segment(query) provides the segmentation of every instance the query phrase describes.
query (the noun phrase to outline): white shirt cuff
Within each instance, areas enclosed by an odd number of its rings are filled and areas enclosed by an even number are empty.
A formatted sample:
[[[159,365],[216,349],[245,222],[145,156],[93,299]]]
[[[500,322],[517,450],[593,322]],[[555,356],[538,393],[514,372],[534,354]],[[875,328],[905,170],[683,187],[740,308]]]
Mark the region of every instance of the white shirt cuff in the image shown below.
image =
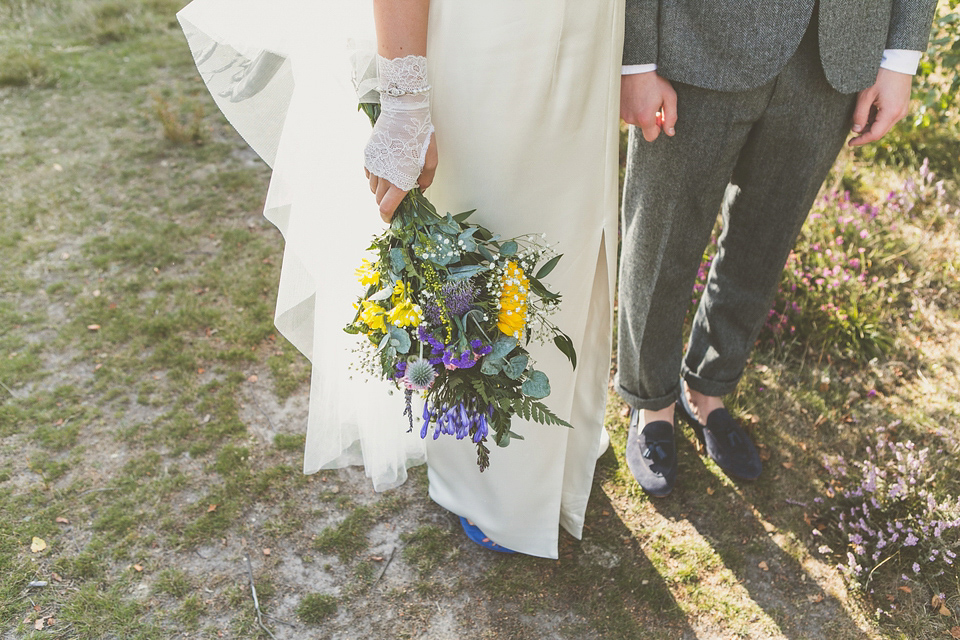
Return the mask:
[[[909,50],[897,49],[885,49],[883,54],[880,66],[885,69],[910,75],[915,75],[917,71],[922,52]]]
[[[650,64],[628,65],[622,65],[622,75],[630,75],[655,71],[658,66],[654,63],[648,63]]]

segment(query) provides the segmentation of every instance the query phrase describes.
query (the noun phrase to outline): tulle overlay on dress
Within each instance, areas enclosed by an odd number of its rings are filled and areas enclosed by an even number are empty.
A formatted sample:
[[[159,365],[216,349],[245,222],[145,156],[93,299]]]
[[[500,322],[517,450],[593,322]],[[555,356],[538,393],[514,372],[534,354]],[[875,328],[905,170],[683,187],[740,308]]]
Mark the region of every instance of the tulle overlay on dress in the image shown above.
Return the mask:
[[[405,427],[402,392],[389,393],[387,383],[369,378],[355,368],[356,337],[342,332],[360,288],[353,275],[372,236],[382,228],[362,170],[362,150],[370,132],[368,120],[357,112],[347,49],[348,39],[372,39],[371,3],[363,0],[195,0],[178,14],[202,77],[230,123],[274,170],[263,214],[280,229],[286,243],[276,311],[276,326],[313,364],[304,472],[362,464],[378,491],[402,484],[408,467],[427,461],[431,498],[452,512],[469,518],[497,543],[528,554],[557,557],[558,522],[579,538],[600,440],[608,379],[616,237],[619,64],[622,41],[622,0],[533,0],[431,0],[428,52],[440,165],[435,183],[426,193],[441,212],[477,209],[475,221],[506,237],[543,232],[565,257],[546,280],[565,297],[555,323],[573,339],[581,359],[576,372],[553,346],[531,350],[551,381],[550,409],[573,424],[573,430],[515,420],[514,430],[527,438],[491,452],[491,469],[479,474],[471,443],[449,439],[425,442]]]

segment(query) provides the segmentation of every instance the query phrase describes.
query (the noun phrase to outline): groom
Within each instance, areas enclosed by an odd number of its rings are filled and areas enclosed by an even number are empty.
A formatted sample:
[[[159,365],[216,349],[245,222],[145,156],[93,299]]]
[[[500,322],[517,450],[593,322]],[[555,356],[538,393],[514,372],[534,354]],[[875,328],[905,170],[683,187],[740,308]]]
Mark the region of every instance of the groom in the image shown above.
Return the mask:
[[[782,268],[818,191],[852,128],[851,146],[879,140],[906,113],[912,78],[926,44],[937,0],[628,0],[620,116],[631,125],[623,207],[623,237],[620,285],[617,391],[634,408],[628,438],[626,460],[643,489],[657,497],[671,492],[677,471],[674,431],[675,401],[718,466],[735,477],[757,479],[762,467],[753,443],[723,406],[721,397],[734,391],[774,297]],[[700,261],[722,205],[723,231],[684,355],[681,330]]]

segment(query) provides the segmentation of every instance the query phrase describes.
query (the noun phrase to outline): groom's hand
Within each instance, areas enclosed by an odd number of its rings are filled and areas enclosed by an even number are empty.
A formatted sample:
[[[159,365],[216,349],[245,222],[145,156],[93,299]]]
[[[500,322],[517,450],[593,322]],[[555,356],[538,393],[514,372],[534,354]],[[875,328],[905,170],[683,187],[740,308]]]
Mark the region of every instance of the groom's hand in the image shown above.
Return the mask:
[[[878,73],[875,84],[859,93],[853,117],[852,130],[859,135],[849,141],[849,146],[860,146],[880,139],[901,119],[907,115],[913,76],[881,68]]]
[[[621,117],[625,122],[639,127],[646,141],[651,142],[657,138],[662,129],[669,137],[675,134],[675,125],[677,121],[677,96],[670,82],[660,76],[654,71],[634,74],[621,75],[621,94],[620,111]]]

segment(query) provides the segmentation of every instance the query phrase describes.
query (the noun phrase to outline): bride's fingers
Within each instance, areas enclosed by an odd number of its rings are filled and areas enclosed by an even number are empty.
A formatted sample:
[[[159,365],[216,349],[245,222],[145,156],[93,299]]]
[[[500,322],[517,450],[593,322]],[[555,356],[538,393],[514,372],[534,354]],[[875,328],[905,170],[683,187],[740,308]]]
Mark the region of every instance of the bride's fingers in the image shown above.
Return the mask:
[[[431,185],[434,179],[438,163],[438,156],[435,133],[428,148],[423,169],[418,180],[418,185],[421,189],[425,189]]]
[[[379,180],[378,176],[374,174],[367,171],[367,176],[369,181],[369,185],[371,193],[377,194],[377,188]]]
[[[381,218],[386,222],[390,222],[397,208],[407,193],[391,184],[389,189],[380,202],[380,208]]]
[[[376,183],[374,192],[376,197],[376,201],[378,205],[381,203],[384,197],[388,191],[393,185],[389,181],[385,179],[378,179]]]

